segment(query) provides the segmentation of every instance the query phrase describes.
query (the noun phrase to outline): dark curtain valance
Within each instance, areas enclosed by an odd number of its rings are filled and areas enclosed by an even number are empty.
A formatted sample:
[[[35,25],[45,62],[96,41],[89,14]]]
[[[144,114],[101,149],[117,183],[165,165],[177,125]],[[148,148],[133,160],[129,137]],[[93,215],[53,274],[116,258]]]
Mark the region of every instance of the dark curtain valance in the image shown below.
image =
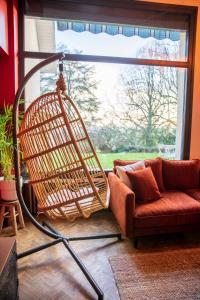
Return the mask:
[[[168,29],[172,37],[176,35],[175,31],[180,30],[188,30],[190,25],[190,17],[193,7],[187,7],[172,5],[145,3],[139,1],[127,0],[120,1],[114,0],[105,1],[103,0],[96,1],[88,0],[76,0],[72,1],[66,0],[60,0],[56,1],[48,0],[25,0],[25,14],[31,16],[47,18],[51,18],[59,20],[77,20],[84,21],[88,23],[101,23],[127,24],[135,26],[142,26],[147,28],[152,27],[156,27],[159,29]],[[128,36],[132,30],[127,25],[124,30]],[[108,31],[113,31],[118,29],[109,27]],[[158,35],[162,35],[164,32],[159,31]],[[144,36],[148,33],[145,31]],[[178,39],[174,37],[171,39]]]
[[[173,40],[171,41],[176,41],[180,40],[180,32],[176,31],[168,30],[155,29],[139,27],[132,26],[118,25],[111,24],[93,23],[80,22],[64,21],[58,21],[57,24],[57,29],[60,31],[72,30],[76,32],[82,32],[87,31],[93,33],[93,34],[106,33],[113,36],[119,34],[123,35],[127,37],[138,36],[142,38],[154,37],[156,39],[160,40],[165,39],[167,38]]]

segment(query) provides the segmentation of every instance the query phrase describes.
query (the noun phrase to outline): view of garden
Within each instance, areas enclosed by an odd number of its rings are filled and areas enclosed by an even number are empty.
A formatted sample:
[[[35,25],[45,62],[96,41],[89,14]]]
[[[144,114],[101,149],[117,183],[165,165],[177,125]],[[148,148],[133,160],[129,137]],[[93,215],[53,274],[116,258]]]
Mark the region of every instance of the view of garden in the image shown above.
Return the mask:
[[[175,158],[176,152],[177,118],[177,108],[179,92],[180,79],[184,80],[184,71],[177,68],[139,65],[130,65],[82,62],[66,61],[65,66],[64,74],[67,86],[67,92],[70,98],[74,101],[83,117],[89,133],[94,145],[103,168],[112,168],[114,159],[139,159],[152,158],[160,156]],[[145,58],[147,55],[158,59],[173,60],[179,55],[179,42],[166,39],[161,41],[151,38],[144,44],[139,45],[134,55],[139,58]],[[54,90],[57,77],[56,69],[54,73],[41,72],[41,93]],[[62,43],[57,37],[57,51],[62,52],[71,53],[67,43]],[[73,50],[73,53],[81,54],[83,50]]]
[[[97,152],[99,159],[104,170],[105,169],[112,169],[113,167],[113,161],[117,159],[126,160],[136,160],[145,159],[149,159],[153,158],[158,157],[159,153],[147,153],[143,152],[139,153],[135,152],[129,152],[111,153],[113,152],[107,153],[101,152]]]

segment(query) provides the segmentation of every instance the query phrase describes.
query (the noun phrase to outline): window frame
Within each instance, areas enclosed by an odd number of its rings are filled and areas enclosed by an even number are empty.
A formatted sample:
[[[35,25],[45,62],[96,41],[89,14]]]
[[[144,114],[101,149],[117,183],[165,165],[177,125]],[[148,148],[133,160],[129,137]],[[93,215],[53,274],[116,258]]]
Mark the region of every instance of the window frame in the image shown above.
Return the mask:
[[[177,5],[171,5],[165,4],[136,1],[126,1],[110,0],[109,3],[104,0],[99,0],[94,2],[91,0],[86,0],[82,1],[78,0],[70,1],[67,0],[63,1],[56,1],[56,5],[62,4],[62,9],[64,8],[68,9],[73,8],[73,12],[77,18],[83,19],[82,13],[84,5],[89,5],[90,9],[94,11],[94,17],[97,13],[99,8],[104,9],[116,8],[121,9],[126,8],[134,10],[135,9],[141,9],[148,13],[148,12],[157,11],[165,13],[185,14],[189,17],[188,42],[188,56],[186,61],[174,61],[138,58],[129,58],[105,56],[72,54],[65,54],[65,60],[71,61],[90,62],[115,63],[134,65],[142,65],[151,66],[170,67],[183,68],[187,70],[187,78],[186,91],[183,120],[183,133],[180,159],[189,159],[190,155],[191,127],[192,113],[194,70],[194,65],[196,34],[197,11],[197,7]],[[19,1],[19,70],[19,84],[24,77],[25,67],[25,58],[40,59],[47,59],[55,53],[25,51],[25,30],[24,26],[26,11],[25,7],[26,1]],[[51,3],[54,1],[43,0],[45,6]],[[25,109],[24,104],[20,107],[21,111]],[[66,19],[71,17],[66,12],[66,14]],[[101,20],[101,16],[98,15],[98,21]],[[113,18],[110,22],[114,22]],[[103,22],[104,17],[102,17]],[[87,12],[85,14],[86,17]]]

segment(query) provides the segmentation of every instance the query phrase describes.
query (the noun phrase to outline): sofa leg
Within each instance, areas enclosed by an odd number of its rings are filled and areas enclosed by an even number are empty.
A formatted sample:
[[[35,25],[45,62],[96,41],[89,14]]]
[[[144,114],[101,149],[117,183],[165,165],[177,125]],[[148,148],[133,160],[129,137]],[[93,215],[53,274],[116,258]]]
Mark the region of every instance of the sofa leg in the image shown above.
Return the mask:
[[[134,248],[138,249],[138,238],[134,238]]]

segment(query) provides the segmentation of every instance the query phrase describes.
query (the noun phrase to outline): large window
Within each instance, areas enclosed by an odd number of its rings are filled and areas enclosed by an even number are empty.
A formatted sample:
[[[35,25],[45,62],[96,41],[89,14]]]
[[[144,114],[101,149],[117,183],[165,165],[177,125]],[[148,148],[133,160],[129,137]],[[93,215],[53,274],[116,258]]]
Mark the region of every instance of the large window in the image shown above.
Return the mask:
[[[114,159],[141,159],[159,156],[175,159],[184,158],[185,143],[189,141],[188,128],[185,121],[189,114],[188,102],[191,95],[188,90],[188,78],[191,78],[191,42],[188,18],[184,15],[174,19],[174,26],[163,24],[161,19],[158,25],[158,20],[151,20],[151,26],[145,23],[144,18],[134,24],[134,18],[131,23],[99,22],[99,15],[95,23],[94,16],[92,20],[74,19],[47,18],[43,17],[38,18],[28,15],[25,19],[25,73],[42,59],[51,53],[66,52],[65,68],[64,72],[67,85],[68,93],[79,109],[85,121],[89,133],[103,167],[107,169],[112,168]],[[55,85],[58,75],[56,63],[52,63],[39,71],[31,80],[25,90],[26,107],[39,95],[46,92],[55,90]]]

